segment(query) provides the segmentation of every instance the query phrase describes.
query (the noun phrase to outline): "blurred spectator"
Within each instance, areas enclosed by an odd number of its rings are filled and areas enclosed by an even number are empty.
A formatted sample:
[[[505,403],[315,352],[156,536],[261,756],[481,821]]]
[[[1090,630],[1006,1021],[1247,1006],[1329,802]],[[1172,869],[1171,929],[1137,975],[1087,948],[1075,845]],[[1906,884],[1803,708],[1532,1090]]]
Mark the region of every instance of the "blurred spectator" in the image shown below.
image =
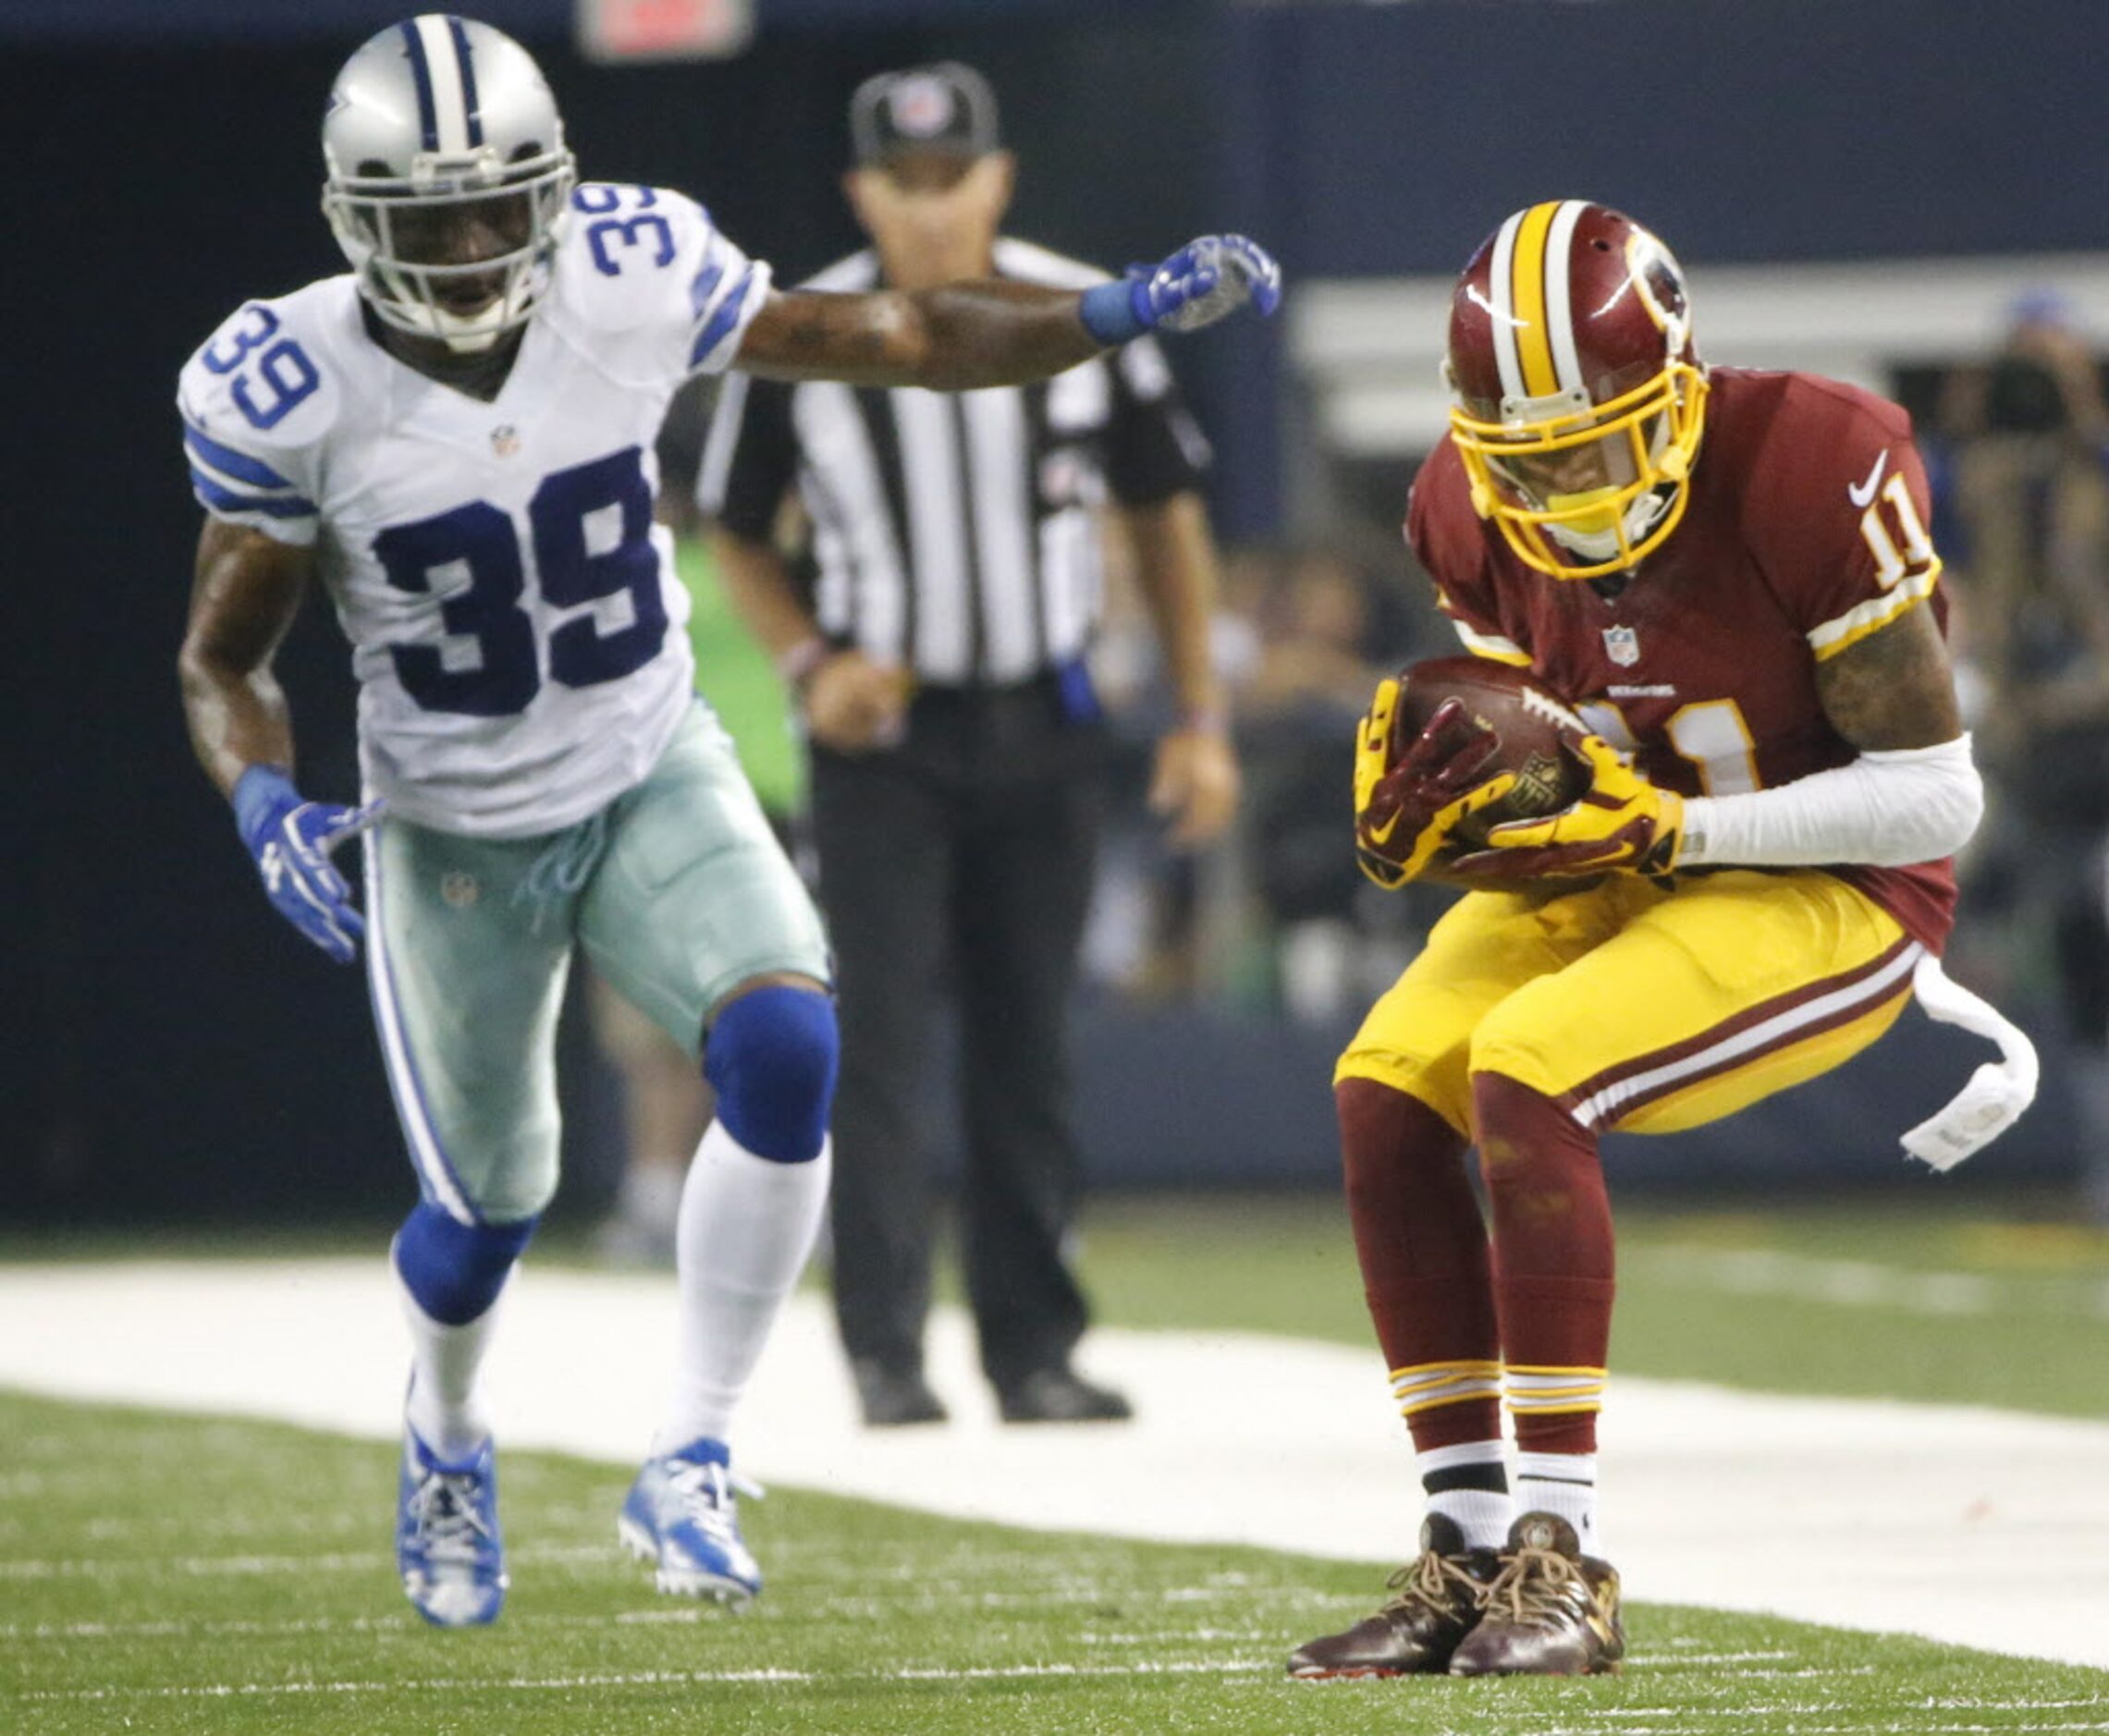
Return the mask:
[[[1277,582],[1262,604],[1259,659],[1239,698],[1244,714],[1256,719],[1300,714],[1312,717],[1347,711],[1358,716],[1379,673],[1373,630],[1374,607],[1369,580],[1340,552],[1327,546],[1306,546],[1288,553]]]
[[[1985,363],[1955,371],[1943,392],[1939,422],[1951,448],[1958,636],[1972,679],[1962,688],[1987,774],[1989,808],[1967,889],[2008,916],[2008,927],[2041,931],[2010,937],[2012,957],[2048,959],[2068,1028],[2097,1054],[2109,1043],[2109,913],[2103,906],[2109,862],[2109,429],[2100,363],[2062,296],[2039,287],[2014,300],[2001,348]],[[2095,1079],[2096,1126],[2109,1131],[2109,1080]],[[2097,1215],[2109,1215],[2109,1168],[2096,1160]]]
[[[2091,743],[2103,740],[2109,722],[2109,481],[2103,464],[2109,421],[2098,364],[2060,296],[2038,289],[2015,300],[2004,345],[1989,362],[1951,374],[1942,407],[1943,430],[1954,446],[1955,503],[1961,530],[1975,658],[1991,689],[1983,750],[2026,777],[2044,735],[2075,731]],[[2091,776],[2097,809],[2109,797]]]
[[[1348,812],[1352,729],[1381,673],[1416,655],[1432,654],[1386,605],[1386,590],[1343,546],[1312,544],[1278,552],[1264,577],[1248,566],[1230,596],[1250,621],[1257,655],[1232,698],[1251,789],[1249,837],[1253,879],[1270,940],[1271,970],[1280,1003],[1293,1017],[1318,1021],[1343,1016],[1397,974],[1413,933],[1412,913],[1404,901],[1371,899],[1343,837]]]

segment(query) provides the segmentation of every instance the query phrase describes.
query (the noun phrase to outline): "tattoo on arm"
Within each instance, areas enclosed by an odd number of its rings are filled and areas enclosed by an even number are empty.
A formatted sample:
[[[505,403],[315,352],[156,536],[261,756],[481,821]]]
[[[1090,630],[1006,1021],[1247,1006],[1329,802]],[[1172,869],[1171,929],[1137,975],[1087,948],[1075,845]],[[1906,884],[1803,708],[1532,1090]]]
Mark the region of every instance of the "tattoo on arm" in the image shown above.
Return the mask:
[[[737,365],[760,376],[785,379],[838,379],[858,385],[918,385],[939,390],[959,390],[1044,379],[1098,353],[1100,347],[1080,324],[1075,292],[987,279],[911,292],[886,290],[852,294],[793,291],[773,295],[747,329]]]
[[[1948,657],[1930,605],[1921,604],[1817,666],[1820,701],[1830,722],[1855,748],[1875,752],[1932,746],[1956,739],[1964,731]]]
[[[759,362],[752,371],[766,375],[826,378],[828,366],[859,373],[902,364],[913,355],[902,298],[888,293],[852,295],[798,291],[774,298],[752,324],[741,356],[742,363]]]

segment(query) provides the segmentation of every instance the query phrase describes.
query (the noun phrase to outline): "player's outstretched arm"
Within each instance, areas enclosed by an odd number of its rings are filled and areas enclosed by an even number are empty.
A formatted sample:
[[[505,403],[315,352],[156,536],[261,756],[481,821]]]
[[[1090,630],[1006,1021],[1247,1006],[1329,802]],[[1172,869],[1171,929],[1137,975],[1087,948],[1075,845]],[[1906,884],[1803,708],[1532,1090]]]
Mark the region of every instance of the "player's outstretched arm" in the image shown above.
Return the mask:
[[[1265,251],[1241,236],[1201,237],[1159,263],[1080,293],[1007,281],[979,280],[923,290],[845,294],[796,290],[772,294],[744,334],[736,366],[768,378],[837,379],[862,385],[912,385],[957,390],[1044,379],[1147,332],[1197,330],[1249,303],[1263,315],[1271,314],[1280,301],[1280,268]]]
[[[379,819],[381,803],[352,809],[304,800],[291,783],[292,735],[285,697],[271,670],[272,658],[300,607],[313,571],[313,554],[243,527],[209,520],[201,536],[188,628],[178,662],[186,719],[199,761],[233,806],[237,825],[274,906],[305,937],[340,963],[351,960],[363,928],[348,886],[330,862],[330,852]]]

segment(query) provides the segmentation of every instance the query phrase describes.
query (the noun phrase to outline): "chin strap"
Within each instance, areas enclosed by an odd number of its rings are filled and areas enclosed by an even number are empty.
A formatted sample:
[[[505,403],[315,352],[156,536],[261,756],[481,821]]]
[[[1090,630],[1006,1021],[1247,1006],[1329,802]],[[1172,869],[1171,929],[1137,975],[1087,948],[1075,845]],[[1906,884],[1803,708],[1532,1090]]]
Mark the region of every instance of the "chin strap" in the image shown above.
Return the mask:
[[[1935,1114],[1901,1136],[1905,1151],[1941,1172],[1952,1169],[2010,1127],[2031,1104],[2038,1087],[2041,1066],[2029,1037],[1986,1001],[1945,976],[1938,959],[1930,953],[1918,963],[1913,978],[1915,996],[1927,1016],[1939,1022],[1954,1025],[1995,1043],[2002,1058],[1979,1065],[1961,1092]]]

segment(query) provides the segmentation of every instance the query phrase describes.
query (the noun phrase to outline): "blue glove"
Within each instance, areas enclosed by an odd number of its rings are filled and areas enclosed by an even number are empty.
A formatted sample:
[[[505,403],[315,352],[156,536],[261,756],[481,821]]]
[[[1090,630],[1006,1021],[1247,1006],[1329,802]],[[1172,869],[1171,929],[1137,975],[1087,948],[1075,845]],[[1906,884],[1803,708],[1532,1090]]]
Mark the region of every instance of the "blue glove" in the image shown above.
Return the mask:
[[[1155,267],[1135,266],[1121,280],[1094,287],[1083,295],[1079,317],[1094,337],[1110,348],[1154,330],[1186,332],[1210,325],[1249,301],[1263,317],[1273,314],[1281,300],[1281,267],[1264,249],[1243,236],[1205,236],[1189,243]]]
[[[276,910],[303,935],[338,962],[350,962],[365,926],[350,900],[349,887],[329,860],[333,850],[379,822],[386,805],[378,801],[356,809],[304,800],[284,772],[272,766],[251,765],[238,781],[231,796],[239,834],[255,860],[267,894]]]

